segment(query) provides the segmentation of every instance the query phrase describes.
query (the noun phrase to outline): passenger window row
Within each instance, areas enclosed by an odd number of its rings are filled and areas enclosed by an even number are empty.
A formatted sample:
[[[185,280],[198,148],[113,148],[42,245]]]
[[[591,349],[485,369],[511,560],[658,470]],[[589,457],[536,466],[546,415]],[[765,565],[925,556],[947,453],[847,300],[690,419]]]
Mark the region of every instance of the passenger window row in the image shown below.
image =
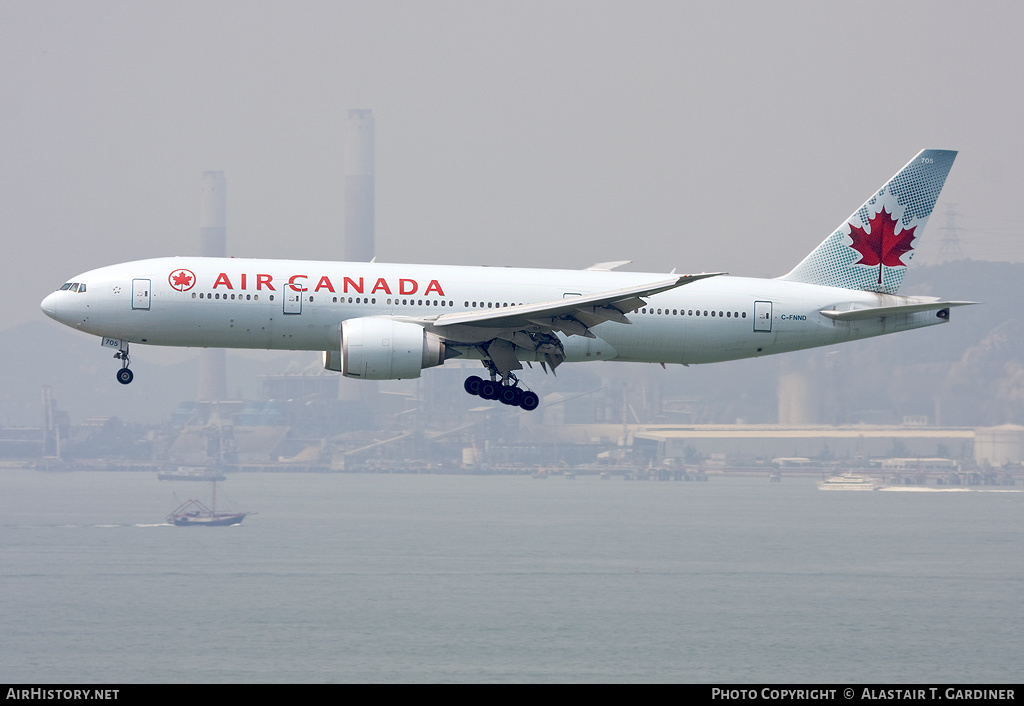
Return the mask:
[[[747,318],[747,312],[722,311],[691,309],[676,309],[644,307],[638,311],[642,314],[728,318]],[[388,298],[385,303],[389,305],[454,307],[454,302],[449,300],[429,299],[410,299]],[[192,292],[192,299],[203,299],[246,300],[258,301],[259,294],[198,293]],[[507,302],[467,301],[463,303],[466,309],[507,308],[511,304]],[[347,303],[364,304],[376,304],[376,297],[347,297]],[[83,293],[86,289],[85,283],[66,283],[60,289]],[[346,303],[346,298],[334,296],[331,303]],[[307,298],[310,303],[315,302],[315,297],[311,295]],[[271,294],[268,298],[273,302],[275,297]],[[517,306],[513,301],[510,306]]]
[[[385,301],[389,305],[430,306],[454,307],[454,302],[449,300],[424,299],[408,299],[389,298]],[[198,293],[193,292],[191,296],[195,299],[251,300],[259,301],[259,294],[209,293],[202,292]],[[376,304],[376,297],[341,297],[335,296],[330,299],[332,303]],[[317,299],[311,294],[307,299],[311,304]],[[269,301],[273,301],[276,297],[272,294],[268,296]],[[70,283],[61,288],[66,289],[70,287]],[[84,283],[78,291],[84,291]]]
[[[725,318],[747,318],[746,312],[721,311],[707,310],[657,308],[645,307],[640,310],[641,314],[673,315],[690,316],[697,316]]]
[[[236,300],[236,294],[220,293],[197,293],[193,292],[191,296],[194,299],[213,299]],[[243,295],[238,293],[237,300],[247,300],[258,301],[259,295],[257,294],[253,295],[249,294]],[[273,302],[274,296],[269,294],[269,300]]]
[[[473,309],[494,308],[506,308],[510,306],[517,306],[517,303],[500,302],[464,301],[464,307]],[[522,301],[518,305],[522,306]]]

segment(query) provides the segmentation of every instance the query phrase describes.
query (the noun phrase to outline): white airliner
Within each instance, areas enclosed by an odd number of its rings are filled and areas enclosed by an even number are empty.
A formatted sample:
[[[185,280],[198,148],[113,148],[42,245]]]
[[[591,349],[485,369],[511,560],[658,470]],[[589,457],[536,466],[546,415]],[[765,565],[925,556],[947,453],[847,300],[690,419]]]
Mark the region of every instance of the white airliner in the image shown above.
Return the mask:
[[[468,377],[466,392],[531,411],[539,405],[538,395],[522,386],[514,372],[535,361],[552,370],[563,362],[606,360],[688,365],[755,357],[832,344],[948,322],[950,308],[972,303],[896,295],[906,268],[954,160],[955,151],[922,150],[788,274],[776,279],[738,278],[719,273],[661,274],[612,271],[626,262],[601,263],[584,271],[254,259],[179,257],[142,260],[95,269],[75,277],[41,302],[45,314],[68,326],[101,337],[102,345],[116,350],[118,382],[130,384],[129,344],[324,351],[324,367],[353,378],[380,380],[420,377],[421,371],[455,357],[481,360],[490,377]]]

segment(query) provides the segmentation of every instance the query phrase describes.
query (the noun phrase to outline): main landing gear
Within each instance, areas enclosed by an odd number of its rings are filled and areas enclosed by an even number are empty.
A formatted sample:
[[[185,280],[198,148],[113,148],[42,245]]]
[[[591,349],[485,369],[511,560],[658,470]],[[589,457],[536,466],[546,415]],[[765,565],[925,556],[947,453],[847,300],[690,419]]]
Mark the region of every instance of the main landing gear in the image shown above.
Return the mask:
[[[116,376],[119,383],[126,385],[132,382],[134,376],[129,366],[128,344],[124,343],[122,348],[114,354],[114,358],[122,360],[122,367],[117,372]]]
[[[539,396],[534,392],[527,390],[523,390],[518,387],[518,378],[509,374],[507,383],[494,380],[484,380],[477,376],[471,376],[465,380],[464,387],[466,392],[472,395],[477,395],[484,399],[497,400],[508,406],[517,406],[526,411],[531,411],[539,407]]]

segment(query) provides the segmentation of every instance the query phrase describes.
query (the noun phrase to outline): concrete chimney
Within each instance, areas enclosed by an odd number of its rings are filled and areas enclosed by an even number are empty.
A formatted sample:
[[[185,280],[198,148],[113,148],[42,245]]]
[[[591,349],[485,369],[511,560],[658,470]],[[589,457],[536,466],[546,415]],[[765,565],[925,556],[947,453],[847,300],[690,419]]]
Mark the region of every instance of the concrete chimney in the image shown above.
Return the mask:
[[[374,120],[371,109],[351,109],[345,124],[344,139],[345,185],[345,215],[342,257],[343,261],[368,262],[375,257],[374,233],[374,216],[375,206],[374,187],[375,173]]]
[[[200,254],[204,257],[226,257],[226,180],[222,171],[205,171],[202,178],[200,213]],[[199,402],[216,402],[226,399],[226,358],[224,349],[203,349],[200,353],[198,397]]]
[[[778,376],[778,424],[785,426],[807,425],[819,423],[815,387],[808,374],[801,372],[791,372]]]
[[[226,257],[226,180],[222,171],[205,171],[202,176],[200,226],[200,255],[204,257]]]
[[[349,262],[369,262],[375,255],[375,127],[371,109],[350,109],[344,130],[344,172],[345,176],[344,209],[344,228],[342,252],[342,260]],[[355,402],[375,393],[377,387],[366,381],[355,381],[339,375],[338,400]]]

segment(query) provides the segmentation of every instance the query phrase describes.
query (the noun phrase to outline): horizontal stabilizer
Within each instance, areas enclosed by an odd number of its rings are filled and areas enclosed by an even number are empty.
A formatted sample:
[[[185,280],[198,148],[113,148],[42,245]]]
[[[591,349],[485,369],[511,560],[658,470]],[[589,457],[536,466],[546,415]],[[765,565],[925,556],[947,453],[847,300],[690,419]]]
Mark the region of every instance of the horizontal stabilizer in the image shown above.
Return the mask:
[[[874,319],[882,317],[901,315],[932,311],[939,312],[954,307],[972,305],[978,303],[967,301],[936,301],[934,302],[904,305],[864,308],[843,311],[829,310],[821,310],[820,314],[837,321],[856,321]]]

